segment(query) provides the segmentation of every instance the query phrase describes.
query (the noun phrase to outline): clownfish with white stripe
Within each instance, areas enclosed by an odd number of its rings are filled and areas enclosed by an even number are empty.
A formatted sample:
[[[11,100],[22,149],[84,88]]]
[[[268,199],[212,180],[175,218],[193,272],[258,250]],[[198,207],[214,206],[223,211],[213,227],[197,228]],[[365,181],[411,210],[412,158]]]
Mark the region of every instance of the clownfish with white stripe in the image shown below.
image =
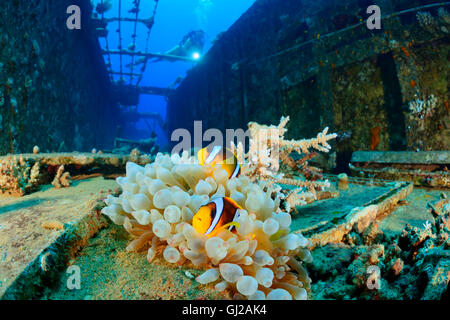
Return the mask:
[[[227,148],[224,148],[220,146],[216,146],[212,147],[207,147],[202,149],[198,151],[197,155],[199,163],[201,166],[210,165],[213,167],[217,164],[220,164],[224,170],[228,173],[228,178],[235,178],[240,174],[241,166],[238,162],[236,155],[232,151]]]
[[[193,216],[192,225],[197,232],[205,235],[208,237],[212,237],[220,233],[222,230],[227,229],[236,234],[236,228],[240,226],[237,220],[239,217],[239,213],[238,209],[242,209],[235,201],[227,197],[215,198],[209,203],[201,207],[198,212]]]

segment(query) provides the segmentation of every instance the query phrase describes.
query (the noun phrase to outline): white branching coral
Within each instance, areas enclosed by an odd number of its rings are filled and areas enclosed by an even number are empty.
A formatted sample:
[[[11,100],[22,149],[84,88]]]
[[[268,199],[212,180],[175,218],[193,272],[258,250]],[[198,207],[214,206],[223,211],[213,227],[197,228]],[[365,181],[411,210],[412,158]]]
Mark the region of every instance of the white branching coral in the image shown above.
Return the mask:
[[[175,154],[171,156],[158,154],[154,162],[143,167],[130,162],[126,166],[126,176],[116,179],[123,191],[119,197],[109,196],[105,201],[107,205],[101,212],[110,217],[113,222],[124,227],[135,239],[127,247],[128,251],[147,251],[147,259],[150,263],[156,256],[161,255],[167,262],[175,264],[191,264],[204,268],[205,272],[195,279],[202,284],[213,284],[217,291],[229,290],[237,298],[262,299],[306,299],[311,283],[300,257],[307,260],[311,257],[307,248],[311,243],[300,234],[290,234],[291,216],[280,208],[280,202],[283,195],[274,188],[269,192],[266,187],[267,181],[256,183],[243,174],[236,178],[229,179],[226,171],[219,165],[212,167],[198,165],[194,159],[184,152],[181,157]],[[219,197],[229,197],[241,206],[236,217],[236,232],[232,232],[225,228],[210,238],[198,233],[192,225],[192,217],[202,206]]]
[[[287,131],[286,126],[290,117],[282,117],[278,126],[267,126],[252,122],[248,124],[250,135],[250,140],[249,151],[245,155],[243,146],[240,142],[237,147],[232,143],[232,149],[236,154],[239,162],[242,163],[242,173],[247,176],[253,181],[257,181],[266,180],[272,182],[268,185],[268,189],[272,189],[280,184],[289,185],[297,187],[295,190],[291,191],[287,198],[287,203],[290,208],[294,208],[298,205],[306,204],[305,199],[311,195],[316,199],[316,191],[325,189],[330,185],[328,181],[313,181],[304,175],[309,169],[320,171],[315,168],[308,168],[308,160],[317,154],[310,151],[315,150],[323,152],[329,152],[331,148],[328,142],[336,137],[336,134],[328,134],[328,127],[318,134],[316,138],[296,140],[285,140],[284,136]],[[281,163],[302,172],[302,175],[295,177],[295,179],[286,177],[279,171]],[[303,155],[302,159],[295,161],[290,157],[293,152]]]

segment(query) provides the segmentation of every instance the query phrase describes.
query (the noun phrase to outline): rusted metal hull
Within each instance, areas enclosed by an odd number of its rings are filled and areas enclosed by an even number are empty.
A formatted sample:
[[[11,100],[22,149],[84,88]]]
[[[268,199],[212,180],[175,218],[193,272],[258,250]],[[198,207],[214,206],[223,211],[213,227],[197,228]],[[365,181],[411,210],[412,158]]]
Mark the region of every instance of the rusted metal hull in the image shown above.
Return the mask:
[[[391,151],[358,151],[353,153],[352,160],[349,166],[352,176],[356,176],[360,177],[407,181],[411,182],[416,186],[450,188],[450,173],[448,170],[450,163],[450,151],[429,151],[415,152],[401,151],[397,152]]]
[[[413,191],[413,183],[401,182],[392,183],[380,181],[373,181],[369,182],[368,180],[351,178],[349,183],[354,184],[370,184],[385,188],[379,192],[369,201],[359,206],[350,207],[346,212],[342,212],[337,216],[332,212],[321,214],[319,222],[315,223],[307,220],[312,220],[307,217],[299,219],[306,219],[299,225],[303,226],[296,230],[297,233],[301,233],[305,236],[312,242],[313,246],[322,246],[328,243],[340,243],[343,237],[355,228],[361,232],[373,221],[378,220],[388,215],[398,202],[406,198]]]

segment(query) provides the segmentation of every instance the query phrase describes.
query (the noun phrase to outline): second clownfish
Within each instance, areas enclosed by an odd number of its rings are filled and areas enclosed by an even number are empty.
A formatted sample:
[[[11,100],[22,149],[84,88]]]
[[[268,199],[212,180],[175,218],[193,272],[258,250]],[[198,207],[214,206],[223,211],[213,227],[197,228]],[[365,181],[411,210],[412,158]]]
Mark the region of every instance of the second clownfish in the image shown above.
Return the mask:
[[[240,172],[241,167],[237,160],[236,156],[231,150],[218,146],[208,147],[199,150],[197,155],[198,159],[200,165],[211,165],[213,168],[216,164],[220,164],[224,170],[228,173],[228,178],[234,178],[238,176]]]
[[[228,230],[234,233],[236,232],[236,227],[240,227],[237,221],[239,217],[239,213],[238,209],[242,209],[235,201],[227,197],[223,197],[214,199],[209,203],[201,207],[198,212],[193,216],[192,225],[196,231],[209,237],[212,237],[218,234],[223,230],[228,228]]]

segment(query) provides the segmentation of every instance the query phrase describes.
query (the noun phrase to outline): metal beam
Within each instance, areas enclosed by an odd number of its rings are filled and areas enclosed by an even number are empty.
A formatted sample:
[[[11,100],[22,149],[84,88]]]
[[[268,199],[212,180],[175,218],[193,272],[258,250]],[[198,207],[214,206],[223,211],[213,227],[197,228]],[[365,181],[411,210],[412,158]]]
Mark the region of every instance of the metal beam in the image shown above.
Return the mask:
[[[195,59],[190,57],[187,57],[171,55],[158,53],[150,53],[136,52],[120,50],[103,50],[103,54],[106,55],[122,55],[135,56],[139,56],[144,57],[148,59],[153,58],[159,58],[165,60],[179,60],[191,62],[195,62],[199,61]]]
[[[146,19],[140,19],[121,17],[122,18],[115,17],[111,17],[113,18],[104,18],[103,21],[107,22],[107,23],[116,21],[127,22],[137,22],[145,24],[146,26],[148,25],[152,25],[153,20],[152,18]]]
[[[137,88],[139,93],[141,94],[156,95],[164,96],[168,96],[175,92],[175,90],[174,89],[166,88],[162,88],[150,86],[138,86]]]
[[[139,77],[140,75],[141,74],[131,73],[127,73],[125,72],[123,73],[111,71],[108,73],[115,75],[119,75],[133,77]]]
[[[405,164],[424,164],[428,165],[435,164],[441,164],[446,165],[450,164],[450,151],[418,151],[420,152],[412,151],[355,151],[352,155],[351,163],[370,163]]]
[[[123,85],[117,84],[119,85],[115,85],[115,91],[119,93],[121,92],[125,92],[128,94],[144,94],[162,96],[168,96],[172,94],[175,90],[174,89],[157,87],[153,86],[141,86],[127,85]]]

